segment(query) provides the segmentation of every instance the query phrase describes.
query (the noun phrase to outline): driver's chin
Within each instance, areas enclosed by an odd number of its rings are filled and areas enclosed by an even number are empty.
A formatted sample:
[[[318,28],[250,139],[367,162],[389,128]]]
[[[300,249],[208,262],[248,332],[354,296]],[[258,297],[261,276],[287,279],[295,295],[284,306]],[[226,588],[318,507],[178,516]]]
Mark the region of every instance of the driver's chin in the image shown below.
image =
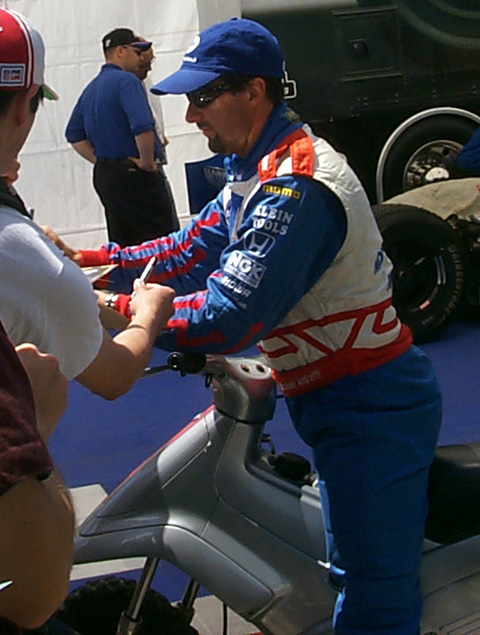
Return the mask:
[[[211,151],[215,153],[226,154],[225,148],[224,145],[218,137],[213,137],[215,138],[210,138],[208,141],[208,146]]]

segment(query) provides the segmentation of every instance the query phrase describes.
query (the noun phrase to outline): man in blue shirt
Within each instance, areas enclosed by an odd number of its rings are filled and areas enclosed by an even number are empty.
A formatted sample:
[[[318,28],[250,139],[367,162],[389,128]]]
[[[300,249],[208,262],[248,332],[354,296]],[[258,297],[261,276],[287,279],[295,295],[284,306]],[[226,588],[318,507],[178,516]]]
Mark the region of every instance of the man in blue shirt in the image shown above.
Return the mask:
[[[152,43],[144,41],[127,28],[118,28],[106,35],[102,41],[106,62],[99,73],[85,88],[75,106],[66,129],[66,138],[80,155],[94,164],[93,183],[105,209],[109,239],[123,245],[140,242],[166,234],[178,228],[178,222],[172,211],[163,171],[161,167],[162,147],[155,129],[155,121],[142,83],[135,75],[143,52],[151,48]]]

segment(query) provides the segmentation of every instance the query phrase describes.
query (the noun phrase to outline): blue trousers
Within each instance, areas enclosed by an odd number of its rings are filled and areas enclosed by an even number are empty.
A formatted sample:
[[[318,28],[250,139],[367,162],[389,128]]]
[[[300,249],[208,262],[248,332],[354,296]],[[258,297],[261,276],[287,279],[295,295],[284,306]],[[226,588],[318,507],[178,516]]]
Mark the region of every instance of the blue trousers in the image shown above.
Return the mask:
[[[380,367],[356,376],[350,376],[321,389],[287,400],[290,415],[299,434],[312,449],[319,480],[332,584],[339,593],[334,617],[335,633],[339,635],[417,635],[422,605],[418,576],[427,505],[428,470],[433,457],[441,421],[441,397],[431,362],[419,349],[413,347],[402,356]]]

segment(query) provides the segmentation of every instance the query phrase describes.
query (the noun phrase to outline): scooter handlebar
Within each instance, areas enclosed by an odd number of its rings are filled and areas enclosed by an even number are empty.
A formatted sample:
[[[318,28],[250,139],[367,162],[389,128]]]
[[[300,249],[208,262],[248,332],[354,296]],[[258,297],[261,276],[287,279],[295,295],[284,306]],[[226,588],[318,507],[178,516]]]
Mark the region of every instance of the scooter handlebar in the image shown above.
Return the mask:
[[[172,370],[179,371],[182,375],[189,374],[196,374],[200,372],[204,369],[206,362],[206,355],[201,353],[187,352],[172,352],[167,359],[167,366]]]

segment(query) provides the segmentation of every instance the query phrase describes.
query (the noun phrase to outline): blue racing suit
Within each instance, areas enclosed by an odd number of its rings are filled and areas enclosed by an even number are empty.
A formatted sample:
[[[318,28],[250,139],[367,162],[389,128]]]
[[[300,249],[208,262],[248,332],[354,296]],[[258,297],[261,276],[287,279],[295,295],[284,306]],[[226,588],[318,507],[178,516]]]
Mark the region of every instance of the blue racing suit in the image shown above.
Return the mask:
[[[457,156],[457,166],[466,172],[473,175],[480,175],[480,128],[477,128],[476,130],[470,138],[464,145]]]
[[[162,349],[231,354],[255,344],[268,356],[298,433],[312,448],[321,489],[333,583],[340,593],[334,620],[337,635],[417,635],[421,609],[418,573],[426,508],[427,479],[441,421],[441,399],[434,373],[427,356],[411,344],[410,331],[400,323],[391,304],[391,267],[362,187],[342,156],[292,117],[284,105],[276,106],[251,152],[244,158],[233,156],[226,160],[227,186],[186,228],[165,238],[122,249],[111,242],[97,251],[82,251],[83,265],[118,264],[109,280],[119,292],[130,293],[132,283],[153,253],[158,258],[152,281],[172,286],[176,291],[175,312],[157,342]]]

